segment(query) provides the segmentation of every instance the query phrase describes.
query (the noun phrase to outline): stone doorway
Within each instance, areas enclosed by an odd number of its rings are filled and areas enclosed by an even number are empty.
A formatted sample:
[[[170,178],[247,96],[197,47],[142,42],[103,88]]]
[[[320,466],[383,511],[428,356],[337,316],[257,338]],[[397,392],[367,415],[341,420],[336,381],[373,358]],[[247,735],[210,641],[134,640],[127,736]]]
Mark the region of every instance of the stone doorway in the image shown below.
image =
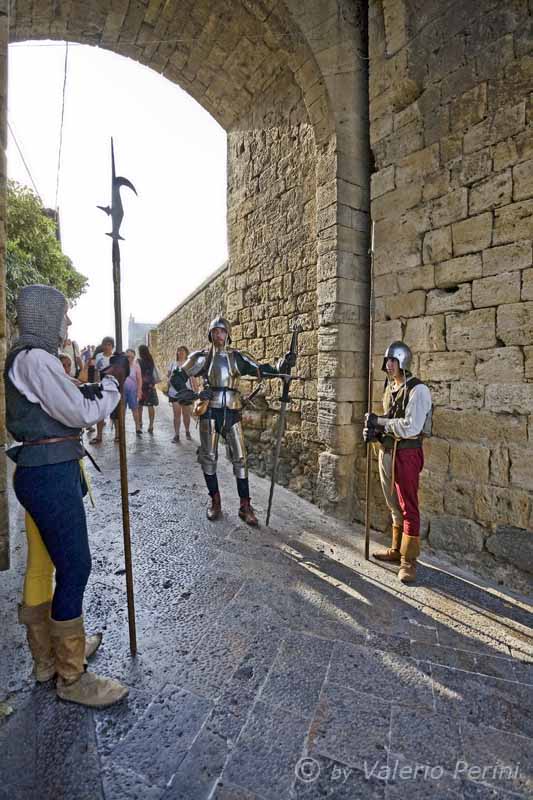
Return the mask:
[[[305,330],[301,337],[301,368],[307,380],[295,392],[294,416],[288,438],[298,458],[293,471],[294,489],[341,516],[351,516],[354,504],[354,465],[362,453],[356,442],[355,419],[362,414],[366,391],[368,174],[368,128],[364,20],[358,3],[330,0],[302,4],[296,0],[187,0],[101,0],[92,4],[67,0],[3,0],[0,10],[3,181],[5,185],[5,135],[7,100],[7,49],[9,42],[37,39],[59,39],[103,47],[145,64],[181,86],[224,126],[228,139],[228,227],[229,259],[225,310],[236,325],[235,343],[266,360],[280,354],[289,342],[291,321],[298,316]],[[0,566],[9,566],[5,462],[1,485]],[[1,226],[5,229],[5,187],[1,207]]]

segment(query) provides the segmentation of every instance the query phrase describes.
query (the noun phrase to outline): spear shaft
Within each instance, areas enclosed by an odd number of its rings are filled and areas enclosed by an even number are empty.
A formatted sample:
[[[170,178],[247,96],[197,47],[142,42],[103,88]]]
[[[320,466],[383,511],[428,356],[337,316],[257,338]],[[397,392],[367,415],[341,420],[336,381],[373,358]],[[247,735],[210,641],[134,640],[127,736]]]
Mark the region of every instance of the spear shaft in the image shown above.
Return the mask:
[[[134,589],[129,506],[128,477],[125,424],[125,412],[124,395],[122,390],[119,404],[117,421],[119,440],[119,456],[123,533],[128,616],[130,651],[131,655],[135,656],[137,651]],[[116,352],[123,353],[122,332],[120,256],[120,248],[117,240],[113,239],[112,248],[114,298]]]
[[[368,383],[368,413],[371,413],[373,401],[373,348],[374,326],[374,224],[372,221],[371,233],[370,256],[370,308],[369,331]],[[367,443],[366,459],[365,508],[365,559],[369,560],[370,517],[371,464],[372,454],[372,447],[370,443]]]
[[[135,610],[129,505],[128,480],[125,426],[125,408],[122,388],[116,421],[118,430],[122,516],[128,615],[130,652],[133,657],[137,652]],[[132,183],[126,179],[116,175],[114,153],[113,139],[111,140],[112,184],[112,195],[111,206],[106,207],[98,206],[111,217],[112,225],[112,232],[108,234],[112,239],[112,255],[115,323],[115,348],[118,353],[123,353],[122,328],[121,291],[120,247],[120,226],[123,216],[123,209],[120,193],[121,186],[126,186],[136,192]]]

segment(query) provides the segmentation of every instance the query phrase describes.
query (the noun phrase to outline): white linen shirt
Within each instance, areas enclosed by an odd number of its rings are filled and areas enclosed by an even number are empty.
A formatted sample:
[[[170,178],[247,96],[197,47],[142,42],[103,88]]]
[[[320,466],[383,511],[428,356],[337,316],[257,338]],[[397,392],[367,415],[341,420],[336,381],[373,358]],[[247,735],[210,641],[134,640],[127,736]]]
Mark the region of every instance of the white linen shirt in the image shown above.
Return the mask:
[[[101,383],[103,397],[92,400],[85,398],[79,389],[66,374],[59,359],[42,349],[36,348],[20,352],[16,357],[9,371],[9,378],[17,389],[32,403],[38,403],[49,416],[67,426],[77,428],[88,427],[106,418],[116,406],[120,397],[118,382],[113,376],[105,376]]]
[[[378,417],[379,424],[384,426],[385,432],[393,435],[398,438],[406,439],[418,437],[423,428],[427,416],[431,409],[432,405],[431,394],[429,388],[424,384],[419,384],[411,389],[408,402],[405,411],[405,416],[401,418],[390,419],[387,417]]]

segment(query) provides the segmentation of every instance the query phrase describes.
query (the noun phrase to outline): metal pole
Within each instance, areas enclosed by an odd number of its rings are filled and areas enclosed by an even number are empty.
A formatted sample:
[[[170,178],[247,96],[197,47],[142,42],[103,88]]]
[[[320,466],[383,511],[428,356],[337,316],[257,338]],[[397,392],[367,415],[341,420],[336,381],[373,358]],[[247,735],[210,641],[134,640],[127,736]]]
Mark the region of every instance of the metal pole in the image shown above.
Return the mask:
[[[373,348],[374,326],[374,306],[375,302],[374,295],[374,224],[372,220],[371,231],[370,256],[370,296],[369,337],[368,380],[368,395],[367,411],[371,414],[373,401]],[[372,444],[367,442],[366,463],[365,508],[365,559],[369,561],[370,519],[370,503]]]

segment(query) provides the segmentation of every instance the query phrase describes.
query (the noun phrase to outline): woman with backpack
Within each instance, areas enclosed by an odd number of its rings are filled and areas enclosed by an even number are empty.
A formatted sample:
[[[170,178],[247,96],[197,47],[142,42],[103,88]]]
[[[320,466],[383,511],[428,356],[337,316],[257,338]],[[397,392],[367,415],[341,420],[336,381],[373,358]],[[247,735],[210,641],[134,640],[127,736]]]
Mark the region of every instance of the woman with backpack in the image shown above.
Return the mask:
[[[142,430],[142,420],[144,407],[148,407],[149,421],[148,433],[153,434],[155,415],[155,408],[159,403],[156,386],[161,380],[153,359],[148,347],[145,345],[140,345],[138,363],[141,369],[142,387],[141,398],[139,402],[139,429]]]

